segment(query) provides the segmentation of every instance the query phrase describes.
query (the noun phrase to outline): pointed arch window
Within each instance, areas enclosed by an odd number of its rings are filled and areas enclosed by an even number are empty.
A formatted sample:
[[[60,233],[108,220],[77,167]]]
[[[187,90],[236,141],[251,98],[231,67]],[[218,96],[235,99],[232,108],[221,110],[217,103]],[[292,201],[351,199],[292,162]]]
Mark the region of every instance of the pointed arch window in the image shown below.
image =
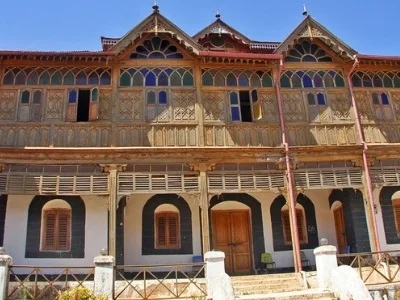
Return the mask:
[[[20,100],[18,106],[18,121],[40,121],[42,117],[42,112],[43,90],[22,90],[20,96]]]
[[[204,69],[202,77],[202,86],[222,86],[220,87],[228,86],[253,87],[255,88],[258,87],[268,88],[273,87],[273,82],[272,77],[270,71],[255,71],[249,70],[241,71],[243,70],[209,69]]]
[[[153,122],[164,122],[169,121],[169,107],[168,94],[166,90],[150,90],[146,92],[146,120]]]

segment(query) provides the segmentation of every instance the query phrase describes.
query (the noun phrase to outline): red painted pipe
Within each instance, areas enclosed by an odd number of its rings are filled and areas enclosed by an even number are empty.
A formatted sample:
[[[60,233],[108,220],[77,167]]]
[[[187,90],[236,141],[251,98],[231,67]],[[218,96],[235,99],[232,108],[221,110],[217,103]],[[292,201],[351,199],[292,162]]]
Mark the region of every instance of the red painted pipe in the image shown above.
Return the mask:
[[[292,231],[293,237],[294,245],[293,249],[295,265],[298,272],[302,271],[301,257],[300,252],[300,245],[298,233],[297,219],[295,205],[296,207],[296,201],[293,187],[294,187],[293,173],[290,165],[289,146],[286,137],[286,131],[284,119],[283,108],[283,104],[281,95],[281,91],[279,82],[283,67],[283,59],[281,56],[278,74],[275,84],[275,88],[277,97],[278,107],[279,113],[280,125],[282,133],[282,142],[284,146],[285,150],[285,158],[286,164],[288,185],[290,206],[290,212],[292,220],[293,232]]]
[[[367,153],[368,148],[367,145],[362,128],[361,122],[359,117],[359,113],[354,94],[352,81],[351,80],[351,75],[359,63],[359,57],[357,54],[355,57],[355,61],[347,77],[348,85],[349,85],[352,102],[355,114],[355,121],[356,125],[361,141],[363,145],[363,166],[365,171],[368,199],[369,204],[372,215],[372,225],[374,229],[375,248],[374,252],[380,252],[380,245],[378,232],[376,219],[374,211],[375,211],[373,193],[372,184],[368,162]],[[367,56],[363,56],[361,57],[367,58]]]

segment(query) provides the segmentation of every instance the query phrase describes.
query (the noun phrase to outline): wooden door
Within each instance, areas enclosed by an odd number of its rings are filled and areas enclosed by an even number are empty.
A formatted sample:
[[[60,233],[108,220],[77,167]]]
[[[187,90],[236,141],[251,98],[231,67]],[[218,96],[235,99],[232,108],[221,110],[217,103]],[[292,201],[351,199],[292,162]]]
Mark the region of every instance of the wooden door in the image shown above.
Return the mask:
[[[344,218],[343,207],[341,206],[333,210],[334,216],[335,226],[337,239],[338,249],[339,253],[344,253],[345,248],[347,245],[347,240],[346,235]]]
[[[231,275],[246,274],[250,274],[252,269],[251,241],[249,215],[249,211],[237,210],[233,211],[213,211],[212,214],[213,249],[225,252],[225,268],[227,273]]]

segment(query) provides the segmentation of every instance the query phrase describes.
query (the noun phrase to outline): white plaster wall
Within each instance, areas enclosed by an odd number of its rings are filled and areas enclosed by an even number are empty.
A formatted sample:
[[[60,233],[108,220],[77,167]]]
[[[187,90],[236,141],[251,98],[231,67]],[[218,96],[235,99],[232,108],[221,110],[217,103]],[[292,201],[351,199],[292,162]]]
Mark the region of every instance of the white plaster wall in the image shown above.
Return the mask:
[[[149,194],[150,195],[131,195],[127,201],[125,210],[124,239],[124,265],[143,265],[166,264],[191,263],[193,255],[202,255],[201,250],[200,219],[199,221],[199,206],[196,201],[182,194],[182,196],[187,202],[191,210],[192,220],[192,230],[193,250],[193,254],[183,255],[142,255],[142,214],[143,208],[146,203],[153,195]]]
[[[387,244],[387,242],[384,228],[383,217],[380,202],[379,204],[380,194],[381,189],[376,188],[374,189],[373,190],[373,195],[376,206],[377,213],[375,214],[379,239],[379,243],[381,248],[381,251],[390,251],[399,250],[400,248],[400,244]]]
[[[86,210],[86,217],[85,228],[81,228],[85,231],[85,258],[75,258],[71,259],[67,258],[60,259],[40,258],[25,258],[25,253],[28,212],[29,206],[34,196],[20,195],[9,195],[8,198],[6,214],[4,240],[4,246],[7,253],[13,257],[14,265],[27,265],[50,266],[93,266],[93,258],[99,254],[101,248],[107,248],[107,213],[108,215],[107,205],[104,199],[100,199],[96,196],[82,196]]]

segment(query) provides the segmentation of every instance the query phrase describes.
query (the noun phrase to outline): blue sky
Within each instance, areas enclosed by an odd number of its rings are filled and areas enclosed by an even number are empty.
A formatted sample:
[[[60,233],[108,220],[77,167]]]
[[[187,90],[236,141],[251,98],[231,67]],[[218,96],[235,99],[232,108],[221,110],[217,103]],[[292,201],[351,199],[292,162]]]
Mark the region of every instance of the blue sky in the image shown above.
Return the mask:
[[[251,39],[265,41],[282,41],[302,20],[302,4],[306,2],[309,13],[323,25],[360,53],[390,55],[400,55],[400,46],[398,16],[400,9],[400,0],[306,0],[249,0],[245,1],[229,0],[158,0],[161,13],[190,35],[194,34],[210,23],[215,20],[215,12],[219,8],[223,20]],[[8,0],[1,0],[2,15],[0,19],[0,50],[100,50],[100,36],[120,37],[151,13],[152,0]]]

